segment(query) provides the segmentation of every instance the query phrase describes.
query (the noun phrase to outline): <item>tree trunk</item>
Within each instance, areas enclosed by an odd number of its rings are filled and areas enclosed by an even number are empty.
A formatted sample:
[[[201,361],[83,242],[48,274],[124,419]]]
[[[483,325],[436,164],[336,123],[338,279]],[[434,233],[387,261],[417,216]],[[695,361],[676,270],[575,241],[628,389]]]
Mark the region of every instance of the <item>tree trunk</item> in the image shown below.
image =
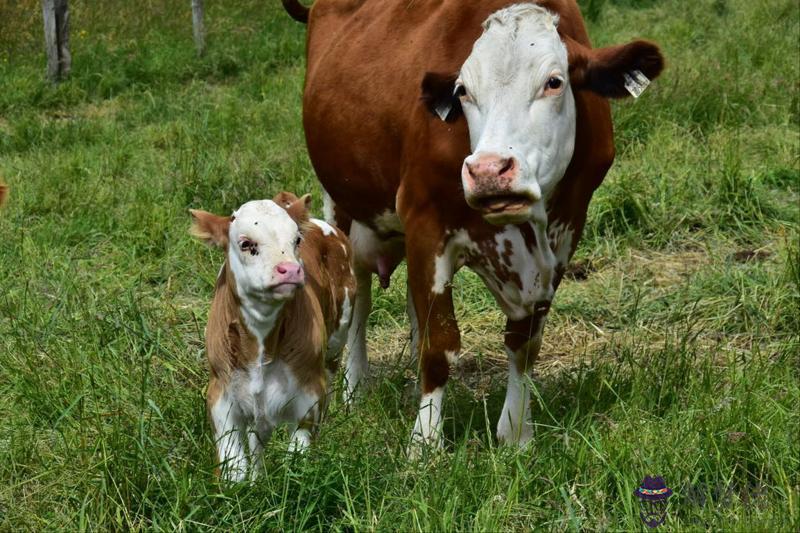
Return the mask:
[[[193,31],[195,44],[198,55],[202,55],[205,50],[205,31],[203,19],[204,17],[204,9],[203,0],[191,0],[192,11]]]
[[[57,82],[66,78],[70,71],[71,65],[71,57],[69,51],[69,23],[68,0],[42,0],[43,17],[47,60],[47,77],[53,82]]]

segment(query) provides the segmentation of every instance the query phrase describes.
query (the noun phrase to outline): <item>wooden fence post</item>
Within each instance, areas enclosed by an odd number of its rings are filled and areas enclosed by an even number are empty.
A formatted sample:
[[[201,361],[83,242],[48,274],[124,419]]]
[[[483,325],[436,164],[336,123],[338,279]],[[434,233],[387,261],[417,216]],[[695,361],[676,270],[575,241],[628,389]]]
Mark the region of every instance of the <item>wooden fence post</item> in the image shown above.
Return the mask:
[[[193,29],[194,40],[198,55],[202,55],[205,50],[205,31],[203,17],[204,19],[204,9],[203,0],[191,0]]]
[[[53,83],[64,79],[69,74],[71,66],[71,57],[69,51],[69,23],[68,0],[42,0],[42,4],[47,62],[47,76]]]

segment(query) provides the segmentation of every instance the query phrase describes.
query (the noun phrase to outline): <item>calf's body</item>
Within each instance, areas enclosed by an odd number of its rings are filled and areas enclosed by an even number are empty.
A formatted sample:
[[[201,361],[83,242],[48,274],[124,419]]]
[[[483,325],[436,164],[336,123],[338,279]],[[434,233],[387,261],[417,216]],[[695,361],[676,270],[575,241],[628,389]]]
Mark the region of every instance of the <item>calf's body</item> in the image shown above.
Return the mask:
[[[306,218],[304,198],[299,200],[293,195],[283,193],[270,202],[268,213],[249,221],[250,227],[275,225],[275,218],[283,218],[281,232],[295,249],[293,258],[290,250],[271,247],[270,237],[259,239],[232,225],[241,209],[234,214],[223,233],[228,234],[227,243],[221,243],[227,250],[225,262],[218,276],[206,331],[206,345],[211,375],[207,396],[208,413],[217,445],[217,455],[226,479],[236,481],[255,474],[263,444],[277,425],[287,423],[292,431],[290,450],[301,450],[308,445],[325,409],[330,376],[336,369],[349,327],[355,282],[350,263],[350,245],[343,233],[324,222]],[[264,286],[244,288],[246,275],[237,264],[240,255],[243,260],[259,260],[261,256],[272,255],[278,259],[273,270],[282,282],[292,275],[291,283],[276,283],[270,278]],[[196,228],[208,214],[194,212],[196,233],[202,238],[212,233]],[[252,269],[258,274],[271,268],[262,261]]]

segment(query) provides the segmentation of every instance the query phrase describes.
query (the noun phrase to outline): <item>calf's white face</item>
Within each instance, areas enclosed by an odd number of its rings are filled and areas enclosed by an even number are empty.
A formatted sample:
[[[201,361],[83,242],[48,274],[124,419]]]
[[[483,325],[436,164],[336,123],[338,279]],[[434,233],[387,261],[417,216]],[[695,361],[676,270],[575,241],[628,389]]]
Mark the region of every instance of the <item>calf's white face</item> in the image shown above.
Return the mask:
[[[239,292],[256,299],[265,300],[280,300],[292,296],[295,289],[304,283],[304,273],[297,254],[301,240],[300,229],[284,208],[269,200],[248,201],[233,213],[233,220],[230,225],[228,252],[229,263],[236,280]]]
[[[455,83],[455,94],[459,99],[468,124],[472,154],[464,160],[461,177],[466,200],[470,206],[481,211],[488,221],[499,224],[523,221],[531,217],[532,204],[548,194],[564,174],[573,154],[575,135],[575,104],[570,86],[567,51],[556,30],[557,18],[548,11],[534,4],[520,4],[499,11],[484,22],[484,33],[476,42]]]
[[[299,258],[298,249],[302,238],[300,225],[308,219],[307,207],[311,196],[306,195],[299,199],[288,193],[280,193],[282,206],[272,200],[258,200],[245,203],[228,218],[197,210],[191,210],[193,221],[191,232],[203,241],[226,250],[230,268],[235,280],[238,294],[243,300],[266,303],[280,301],[291,297],[296,289],[305,283],[303,266]]]

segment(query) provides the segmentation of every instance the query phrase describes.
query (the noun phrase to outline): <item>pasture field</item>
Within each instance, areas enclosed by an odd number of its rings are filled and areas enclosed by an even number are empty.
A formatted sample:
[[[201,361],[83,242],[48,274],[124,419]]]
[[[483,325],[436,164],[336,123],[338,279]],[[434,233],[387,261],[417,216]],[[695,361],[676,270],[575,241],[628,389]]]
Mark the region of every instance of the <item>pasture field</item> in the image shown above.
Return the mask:
[[[371,378],[364,400],[348,412],[337,395],[312,451],[302,458],[284,455],[288,435],[280,431],[268,446],[261,478],[254,484],[223,488],[213,480],[213,447],[205,414],[203,329],[221,254],[190,239],[188,207],[227,213],[248,199],[268,197],[283,189],[315,193],[315,213],[321,213],[320,194],[306,153],[300,121],[305,29],[285,15],[277,0],[207,1],[208,53],[200,59],[193,53],[189,1],[72,2],[72,77],[56,87],[45,83],[40,3],[0,0],[0,177],[12,187],[0,221],[0,531],[70,529],[407,531],[644,530],[633,492],[645,475],[662,475],[674,491],[663,530],[797,531],[800,526],[800,63],[800,8],[795,0],[615,0],[583,2],[595,46],[644,37],[660,42],[668,63],[664,73],[639,100],[614,103],[618,159],[593,201],[584,238],[552,308],[534,384],[535,441],[525,450],[498,447],[493,433],[504,395],[506,363],[501,340],[502,315],[475,275],[462,271],[455,286],[464,350],[446,391],[446,449],[412,465],[403,456],[418,404],[404,314],[405,272],[401,267],[385,292],[376,287],[370,324]]]

